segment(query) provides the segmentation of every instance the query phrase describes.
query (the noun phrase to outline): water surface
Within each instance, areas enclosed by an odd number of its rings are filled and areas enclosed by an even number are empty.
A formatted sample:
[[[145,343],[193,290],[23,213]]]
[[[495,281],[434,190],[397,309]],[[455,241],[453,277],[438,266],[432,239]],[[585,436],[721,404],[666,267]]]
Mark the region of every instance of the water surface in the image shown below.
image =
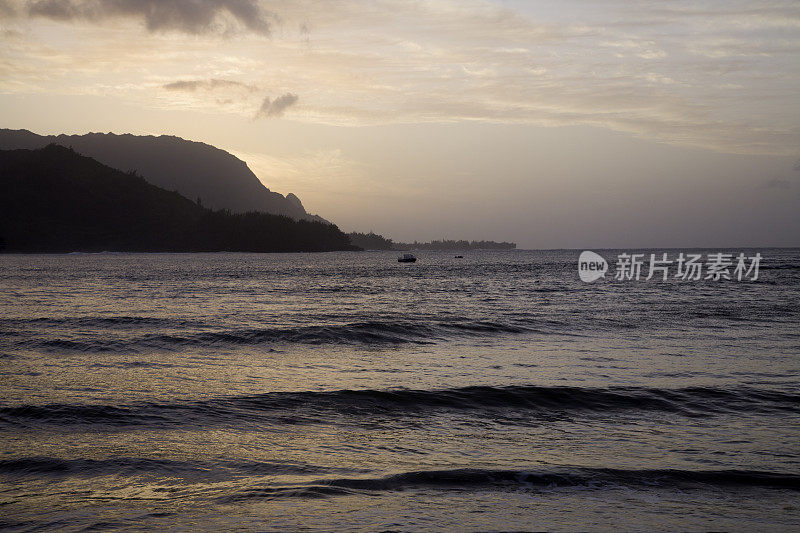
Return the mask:
[[[424,252],[416,264],[398,264],[394,253],[4,255],[0,261],[0,524],[7,529],[367,530],[706,530],[786,530],[800,528],[800,388],[797,381],[800,345],[800,250],[760,250],[764,258],[759,281],[579,282],[576,267],[578,251],[471,251],[459,260],[450,253]],[[617,251],[602,252],[612,263]]]

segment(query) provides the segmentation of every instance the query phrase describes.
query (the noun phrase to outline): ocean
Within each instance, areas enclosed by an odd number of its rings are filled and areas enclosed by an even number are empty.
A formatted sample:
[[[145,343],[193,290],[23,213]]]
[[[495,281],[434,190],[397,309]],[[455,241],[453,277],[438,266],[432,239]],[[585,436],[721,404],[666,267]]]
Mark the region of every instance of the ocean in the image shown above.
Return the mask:
[[[605,278],[587,284],[578,279],[578,251],[504,251],[421,252],[415,264],[401,264],[392,252],[297,254],[118,254],[0,255],[0,528],[12,531],[164,530],[173,531],[562,531],[675,530],[800,531],[800,249],[763,249],[758,280],[615,280],[613,266],[620,250],[597,250],[612,266]]]

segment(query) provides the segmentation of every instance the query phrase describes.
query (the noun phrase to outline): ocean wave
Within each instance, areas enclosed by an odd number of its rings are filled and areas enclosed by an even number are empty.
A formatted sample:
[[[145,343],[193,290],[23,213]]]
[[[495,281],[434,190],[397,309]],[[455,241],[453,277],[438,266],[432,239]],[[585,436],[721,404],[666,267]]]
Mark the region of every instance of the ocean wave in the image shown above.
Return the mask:
[[[0,425],[31,427],[46,424],[71,426],[77,424],[123,427],[147,425],[154,426],[239,424],[257,422],[278,426],[305,424],[323,424],[331,422],[373,423],[377,414],[384,420],[396,421],[405,417],[432,416],[448,412],[457,412],[503,424],[520,425],[545,420],[583,416],[604,416],[622,413],[637,417],[660,412],[689,417],[701,417],[729,413],[756,414],[779,413],[800,413],[800,394],[770,390],[746,388],[731,389],[700,387],[669,389],[626,387],[600,388],[518,386],[506,387],[473,386],[453,389],[433,390],[393,389],[383,390],[342,390],[322,392],[277,392],[251,396],[224,397],[201,401],[162,404],[100,405],[64,404],[30,405],[0,407]]]
[[[213,332],[204,332],[186,335],[156,335],[141,339],[140,342],[151,347],[200,346],[225,344],[246,345],[267,343],[344,344],[414,343],[427,344],[434,341],[440,333],[435,325],[421,323],[398,321],[376,322],[359,322],[340,325],[323,325],[277,328],[250,328]]]
[[[200,466],[184,462],[158,459],[140,458],[120,458],[103,460],[87,459],[63,459],[51,457],[34,456],[14,459],[6,459],[0,460],[0,475],[13,477],[24,476],[65,476],[78,475],[87,476],[109,474],[123,475],[128,474],[158,473],[168,475],[201,473],[204,469]]]
[[[198,331],[150,333],[133,337],[114,335],[112,331],[94,334],[84,332],[72,338],[43,338],[32,335],[17,336],[11,340],[17,348],[34,349],[57,352],[65,351],[84,352],[122,352],[126,353],[157,350],[172,351],[193,347],[255,346],[266,344],[331,344],[352,345],[433,344],[439,341],[459,337],[546,332],[552,327],[552,321],[527,321],[460,320],[444,322],[386,321],[366,321],[343,324],[231,329],[219,331]]]
[[[203,322],[163,317],[137,316],[123,316],[91,316],[57,317],[6,318],[0,318],[0,327],[27,327],[34,326],[75,327],[104,327],[108,328],[136,326],[149,327],[203,327],[207,325]]]
[[[511,312],[494,317],[478,316],[458,316],[438,317],[433,315],[365,320],[355,316],[348,322],[326,322],[330,317],[306,317],[303,324],[266,325],[248,324],[214,326],[212,321],[135,316],[11,319],[0,319],[0,349],[34,350],[50,353],[74,352],[79,353],[147,353],[155,351],[174,352],[189,348],[229,348],[300,344],[315,345],[388,346],[406,344],[427,345],[462,339],[530,335],[582,337],[642,329],[658,329],[670,324],[691,323],[700,328],[719,328],[721,323],[729,323],[741,327],[742,323],[772,324],[789,322],[797,317],[797,310],[789,304],[774,301],[768,306],[709,305],[702,308],[686,308],[678,306],[655,313],[641,312],[615,315],[603,313],[583,315],[557,313],[546,315],[535,312]]]
[[[602,490],[618,488],[643,488],[647,490],[672,489],[688,490],[714,488],[737,489],[760,488],[800,491],[800,474],[746,470],[612,469],[604,468],[560,467],[547,470],[533,471],[525,470],[463,469],[413,471],[381,477],[324,479],[305,484],[298,484],[290,486],[266,486],[247,489],[219,498],[227,503],[256,499],[301,498],[313,498],[369,492],[379,492],[421,489],[462,490],[552,490],[562,488],[577,488],[595,490]]]
[[[514,470],[466,468],[412,471],[369,477],[369,470],[315,465],[299,462],[269,462],[228,460],[210,461],[185,461],[153,458],[123,457],[99,459],[78,458],[70,459],[42,456],[31,456],[0,460],[0,476],[7,478],[91,477],[112,475],[130,477],[148,475],[179,477],[226,479],[248,476],[271,476],[271,484],[241,490],[220,498],[230,502],[250,499],[311,498],[370,492],[400,491],[417,489],[466,490],[551,490],[561,488],[606,489],[621,488],[672,489],[691,490],[711,487],[730,489],[765,488],[800,491],[800,475],[795,473],[747,470],[622,469],[569,466],[559,466]],[[290,485],[280,483],[280,478],[272,476],[326,476]],[[358,477],[334,477],[348,475]]]
[[[180,461],[165,459],[130,457],[122,457],[99,459],[78,458],[68,459],[45,456],[29,456],[10,459],[0,459],[0,475],[8,477],[66,477],[77,476],[88,477],[106,475],[125,475],[129,476],[147,474],[175,476],[190,475],[194,478],[202,476],[261,475],[318,475],[336,473],[355,473],[360,471],[351,469],[318,466],[305,463],[290,462],[238,461]]]

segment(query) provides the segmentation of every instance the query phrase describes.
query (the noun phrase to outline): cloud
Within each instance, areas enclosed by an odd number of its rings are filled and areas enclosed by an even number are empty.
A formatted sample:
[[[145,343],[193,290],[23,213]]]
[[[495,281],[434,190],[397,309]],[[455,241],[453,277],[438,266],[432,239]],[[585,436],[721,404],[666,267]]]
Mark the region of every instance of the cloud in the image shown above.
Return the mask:
[[[147,29],[152,32],[165,31],[178,31],[190,34],[200,34],[230,31],[234,25],[255,33],[267,35],[270,33],[272,15],[261,8],[257,0],[44,0],[31,0],[23,3],[22,11],[32,18],[45,18],[63,21],[71,21],[82,20],[96,22],[112,18],[131,18],[143,21]],[[10,4],[7,0],[0,0],[0,13],[7,12],[13,14]]]
[[[293,100],[260,101],[262,96],[289,87],[304,97],[302,120],[336,125],[477,121],[533,124],[539,126],[589,126],[616,130],[667,143],[731,152],[796,155],[800,132],[798,125],[797,83],[800,78],[800,4],[794,2],[753,3],[744,1],[676,0],[668,4],[655,0],[562,3],[560,9],[548,9],[536,2],[517,3],[511,8],[480,0],[421,2],[351,0],[279,2],[275,0],[0,0],[0,5],[32,20],[19,26],[22,38],[1,38],[0,90],[7,92],[45,92],[115,95],[157,107],[168,105],[207,110],[219,101],[219,111],[259,117],[278,116]],[[82,23],[51,32],[51,19],[98,24],[90,30]],[[249,93],[213,80],[245,80],[255,88]],[[132,24],[110,24],[121,20],[137,21],[153,31],[147,38]],[[215,36],[233,30],[246,30],[239,38],[220,40]],[[223,93],[218,101],[206,97],[211,90]],[[190,33],[189,38],[159,30],[177,30]],[[272,26],[274,38],[262,38]],[[154,97],[153,86],[165,87]]]
[[[162,88],[172,91],[189,91],[204,90],[227,89],[245,89],[249,91],[254,91],[258,89],[255,86],[236,81],[220,79],[208,79],[204,80],[180,80],[163,85]]]
[[[7,18],[13,17],[17,15],[17,11],[16,7],[12,1],[8,0],[0,0],[0,17],[9,17]]]
[[[256,118],[271,117],[278,117],[282,116],[286,109],[295,104],[299,99],[297,94],[287,93],[272,101],[267,96],[263,101],[259,110],[256,115]]]

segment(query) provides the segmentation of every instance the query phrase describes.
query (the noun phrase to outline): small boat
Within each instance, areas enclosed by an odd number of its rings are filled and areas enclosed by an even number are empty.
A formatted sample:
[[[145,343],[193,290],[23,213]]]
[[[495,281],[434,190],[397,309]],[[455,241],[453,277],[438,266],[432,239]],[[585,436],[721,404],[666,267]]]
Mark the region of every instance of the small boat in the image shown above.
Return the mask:
[[[461,259],[465,256],[461,255],[457,255],[453,257]]]
[[[411,263],[416,262],[417,258],[412,254],[408,253],[406,253],[399,257],[398,258],[398,262],[405,263]]]

